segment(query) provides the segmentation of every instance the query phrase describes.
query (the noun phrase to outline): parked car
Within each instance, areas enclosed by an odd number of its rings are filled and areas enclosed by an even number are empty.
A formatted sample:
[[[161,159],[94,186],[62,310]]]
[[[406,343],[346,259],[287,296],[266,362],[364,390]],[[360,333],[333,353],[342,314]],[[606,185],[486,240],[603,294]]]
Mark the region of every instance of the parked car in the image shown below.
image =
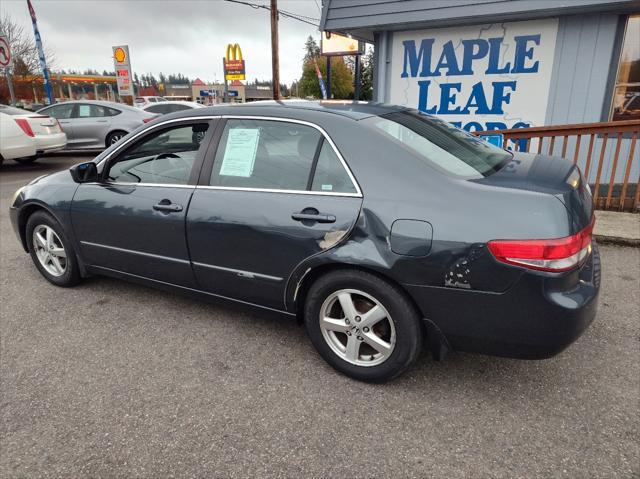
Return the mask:
[[[186,110],[198,108],[204,108],[205,106],[196,102],[184,101],[164,101],[159,103],[150,103],[142,107],[143,110],[151,113],[160,114],[166,114]]]
[[[16,122],[12,116],[4,113],[0,113],[0,165],[2,165],[5,159],[12,159],[18,161],[35,156],[37,150],[34,136],[28,135],[24,128],[20,126],[20,122]]]
[[[547,358],[563,350],[587,328],[596,314],[601,262],[592,236],[593,214],[591,193],[578,168],[562,158],[503,151],[438,119],[407,108],[355,103],[295,102],[282,104],[220,106],[170,114],[105,151],[94,160],[40,179],[17,191],[9,213],[18,238],[42,275],[54,285],[72,286],[88,275],[107,275],[201,297],[233,301],[296,317],[303,321],[313,344],[326,361],[340,371],[360,380],[385,381],[403,372],[417,359],[425,339],[438,359],[449,349],[520,358]]]
[[[106,101],[78,100],[60,103],[38,110],[38,114],[45,114],[56,118],[67,135],[67,149],[102,149],[116,143],[130,132],[158,116],[124,104]]]
[[[134,106],[139,108],[143,108],[145,106],[158,103],[168,101],[164,98],[159,96],[142,96],[134,98]]]
[[[22,131],[22,135],[13,135],[14,140],[7,140],[10,144],[19,138],[25,135],[34,139],[36,149],[35,153],[27,156],[12,158],[16,161],[22,163],[30,163],[38,159],[40,155],[62,149],[66,146],[67,138],[56,119],[45,115],[38,114],[10,106],[0,104],[0,113],[10,116],[13,121],[17,124]],[[11,135],[12,130],[15,134],[15,128],[9,128],[7,134]],[[23,138],[17,142],[26,144],[28,143]],[[3,144],[5,142],[3,134]]]

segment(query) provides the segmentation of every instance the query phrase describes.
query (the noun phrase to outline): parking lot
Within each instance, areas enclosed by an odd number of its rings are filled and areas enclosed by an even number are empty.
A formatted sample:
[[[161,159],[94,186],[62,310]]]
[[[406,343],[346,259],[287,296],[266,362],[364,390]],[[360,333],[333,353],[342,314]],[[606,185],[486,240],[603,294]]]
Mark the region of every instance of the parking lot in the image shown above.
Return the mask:
[[[25,166],[7,160],[0,170],[0,338],[1,420],[0,477],[452,477],[544,477],[593,478],[639,477],[640,471],[640,310],[639,249],[602,245],[603,281],[598,317],[586,334],[561,355],[546,361],[522,361],[451,352],[444,362],[435,362],[425,353],[416,368],[392,383],[380,386],[356,382],[333,371],[315,352],[302,327],[288,319],[202,302],[110,279],[93,278],[73,289],[56,288],[41,277],[14,237],[7,214],[11,193],[30,179],[90,158],[56,155]]]

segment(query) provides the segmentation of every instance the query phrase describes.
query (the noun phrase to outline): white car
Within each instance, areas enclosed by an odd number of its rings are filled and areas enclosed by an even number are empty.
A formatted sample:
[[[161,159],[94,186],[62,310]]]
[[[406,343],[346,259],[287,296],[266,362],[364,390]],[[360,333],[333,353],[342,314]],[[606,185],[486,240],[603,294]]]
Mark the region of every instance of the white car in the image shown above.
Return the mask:
[[[142,96],[140,97],[136,97],[134,101],[134,106],[138,108],[143,108],[148,105],[154,104],[168,101],[164,98],[159,96]]]
[[[30,112],[17,108],[4,105],[0,105],[0,117],[1,121],[0,132],[1,136],[0,151],[2,159],[13,159],[21,163],[29,163],[34,161],[42,154],[63,149],[67,143],[67,136],[62,130],[57,120],[48,116]]]
[[[157,103],[150,103],[142,107],[142,109],[148,112],[160,114],[164,114],[191,109],[204,108],[205,106],[201,104],[195,102],[187,101],[168,101],[167,100]]]

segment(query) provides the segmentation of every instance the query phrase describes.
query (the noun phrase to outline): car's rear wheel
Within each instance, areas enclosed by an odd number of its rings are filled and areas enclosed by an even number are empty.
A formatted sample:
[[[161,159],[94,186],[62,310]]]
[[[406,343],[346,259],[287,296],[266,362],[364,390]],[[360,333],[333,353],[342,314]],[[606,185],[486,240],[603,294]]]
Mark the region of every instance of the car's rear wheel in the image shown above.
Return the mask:
[[[21,158],[16,158],[13,160],[21,164],[29,164],[35,162],[38,158],[37,154],[33,156]]]
[[[106,139],[106,145],[104,146],[108,147],[116,143],[125,136],[127,135],[127,133],[123,131],[114,131],[109,134]]]
[[[26,227],[26,237],[29,244],[29,251],[33,262],[42,275],[49,281],[57,286],[68,287],[77,284],[81,278],[75,252],[71,243],[67,238],[58,222],[49,214],[43,211],[37,211],[29,217]]]
[[[387,381],[406,371],[416,360],[422,348],[423,337],[420,322],[420,316],[410,301],[399,288],[377,276],[366,272],[351,270],[342,270],[329,273],[318,279],[311,287],[307,295],[304,314],[306,327],[312,342],[318,351],[328,363],[341,372],[356,379],[375,382]]]

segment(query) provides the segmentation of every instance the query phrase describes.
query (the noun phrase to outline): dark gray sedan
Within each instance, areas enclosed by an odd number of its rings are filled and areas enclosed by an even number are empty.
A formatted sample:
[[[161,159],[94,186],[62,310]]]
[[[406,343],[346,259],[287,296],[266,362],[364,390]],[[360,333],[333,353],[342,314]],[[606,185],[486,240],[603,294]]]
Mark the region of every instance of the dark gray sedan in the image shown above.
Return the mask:
[[[583,332],[595,317],[600,275],[599,256],[591,236],[593,217],[591,194],[577,167],[565,159],[508,152],[494,147],[438,119],[407,108],[370,104],[300,102],[207,108],[167,115],[141,128],[88,163],[38,179],[17,192],[11,204],[11,219],[20,241],[44,277],[58,286],[72,286],[88,275],[106,275],[206,298],[231,301],[296,317],[303,321],[316,350],[335,368],[359,380],[384,381],[403,373],[416,359],[426,341],[437,359],[450,349],[521,358],[545,358],[559,353]]]

